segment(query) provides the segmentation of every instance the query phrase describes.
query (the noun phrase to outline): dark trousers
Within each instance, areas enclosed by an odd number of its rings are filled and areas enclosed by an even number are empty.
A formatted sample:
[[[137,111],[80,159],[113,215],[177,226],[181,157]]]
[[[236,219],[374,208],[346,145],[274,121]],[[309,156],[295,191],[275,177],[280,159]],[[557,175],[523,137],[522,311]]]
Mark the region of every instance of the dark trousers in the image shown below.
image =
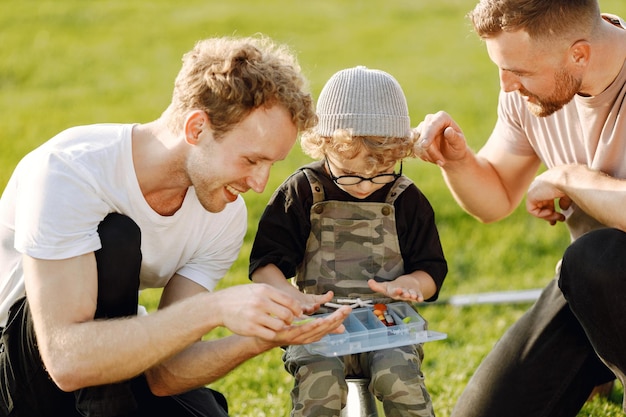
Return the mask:
[[[47,417],[83,416],[96,417],[141,416],[151,417],[164,416],[195,416],[200,417],[227,416],[226,400],[220,393],[206,388],[193,390],[183,394],[170,397],[157,397],[152,394],[143,375],[121,383],[85,388],[72,393],[63,392],[52,382],[43,366],[37,345],[27,300],[23,297],[10,309],[8,325],[3,329],[0,350],[0,416],[23,417]],[[139,276],[141,262],[141,235],[138,226],[128,217],[118,214],[109,214],[100,225],[98,231],[103,247],[95,253],[98,273],[98,297],[95,318],[113,318],[137,315]]]
[[[549,283],[536,303],[501,338],[476,371],[452,412],[452,417],[539,417],[576,416],[594,387],[619,377],[623,384],[626,361],[624,350],[626,335],[626,302],[626,233],[608,228],[587,233],[575,241],[566,251],[562,260],[559,277]]]

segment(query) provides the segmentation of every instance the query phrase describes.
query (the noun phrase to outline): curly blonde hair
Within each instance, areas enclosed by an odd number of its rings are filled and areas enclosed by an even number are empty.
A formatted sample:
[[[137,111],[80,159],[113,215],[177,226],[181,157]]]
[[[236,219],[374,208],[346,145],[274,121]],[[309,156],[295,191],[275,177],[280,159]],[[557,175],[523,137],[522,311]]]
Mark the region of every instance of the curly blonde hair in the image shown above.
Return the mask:
[[[407,157],[415,157],[414,144],[417,138],[412,130],[410,136],[400,138],[392,137],[368,136],[353,136],[350,129],[337,129],[331,137],[319,135],[313,128],[303,133],[300,140],[301,147],[304,153],[315,159],[322,159],[329,154],[333,155],[343,160],[350,160],[365,150],[367,170],[364,174],[370,174],[375,172],[382,166],[388,166]]]
[[[176,132],[182,129],[187,112],[197,109],[207,111],[216,138],[220,137],[257,108],[281,105],[288,110],[295,125],[300,132],[313,126],[317,123],[312,97],[308,89],[308,83],[303,74],[295,56],[286,45],[280,45],[265,36],[240,38],[230,37],[211,38],[197,42],[194,48],[183,56],[183,65],[176,78],[171,104],[165,112],[169,128]]]

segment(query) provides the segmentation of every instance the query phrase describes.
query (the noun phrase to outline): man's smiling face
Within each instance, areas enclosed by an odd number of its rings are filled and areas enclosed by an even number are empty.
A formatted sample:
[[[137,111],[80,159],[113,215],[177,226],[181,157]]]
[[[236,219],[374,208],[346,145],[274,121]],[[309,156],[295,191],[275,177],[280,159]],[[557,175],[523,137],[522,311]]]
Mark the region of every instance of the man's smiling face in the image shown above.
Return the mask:
[[[528,109],[535,115],[539,117],[545,117],[557,111],[570,101],[580,90],[582,83],[582,75],[574,72],[576,68],[569,65],[569,52],[567,48],[560,48],[556,45],[552,50],[544,45],[537,45],[538,41],[533,41],[524,30],[513,32],[503,32],[495,37],[486,39],[487,50],[492,61],[498,66],[499,70],[501,89],[506,92],[516,91],[525,99]]]
[[[214,138],[210,129],[201,135],[197,144],[193,145],[187,161],[187,172],[200,202],[207,211],[216,212],[223,210],[228,203],[235,201],[238,195],[251,189],[259,193],[263,191],[268,181],[271,166],[277,161],[284,160],[295,143],[297,136],[297,129],[286,109],[277,105],[267,108],[258,108],[253,111],[237,125],[218,139]]]

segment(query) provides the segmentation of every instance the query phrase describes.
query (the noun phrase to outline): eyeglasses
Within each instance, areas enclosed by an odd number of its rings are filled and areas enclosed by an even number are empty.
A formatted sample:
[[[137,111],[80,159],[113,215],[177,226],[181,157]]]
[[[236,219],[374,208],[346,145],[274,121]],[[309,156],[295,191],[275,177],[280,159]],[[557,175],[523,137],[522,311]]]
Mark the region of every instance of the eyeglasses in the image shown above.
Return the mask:
[[[360,183],[363,181],[369,181],[375,184],[385,184],[392,183],[402,175],[402,161],[400,161],[400,169],[398,173],[385,173],[376,175],[368,178],[357,175],[343,175],[338,177],[333,174],[330,167],[329,159],[326,157],[325,159],[331,179],[338,185],[355,185]]]

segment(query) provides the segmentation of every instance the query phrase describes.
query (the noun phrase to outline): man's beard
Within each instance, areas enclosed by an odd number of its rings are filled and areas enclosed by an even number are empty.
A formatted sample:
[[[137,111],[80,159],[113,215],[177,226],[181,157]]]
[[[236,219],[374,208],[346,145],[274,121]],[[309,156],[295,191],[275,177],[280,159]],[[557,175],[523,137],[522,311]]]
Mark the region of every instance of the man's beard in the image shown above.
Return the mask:
[[[546,117],[561,109],[566,104],[570,102],[580,89],[583,80],[576,78],[563,69],[555,74],[555,87],[552,95],[545,98],[541,98],[524,89],[517,91],[522,95],[533,99],[536,102],[526,101],[527,107],[531,113],[538,117]]]

